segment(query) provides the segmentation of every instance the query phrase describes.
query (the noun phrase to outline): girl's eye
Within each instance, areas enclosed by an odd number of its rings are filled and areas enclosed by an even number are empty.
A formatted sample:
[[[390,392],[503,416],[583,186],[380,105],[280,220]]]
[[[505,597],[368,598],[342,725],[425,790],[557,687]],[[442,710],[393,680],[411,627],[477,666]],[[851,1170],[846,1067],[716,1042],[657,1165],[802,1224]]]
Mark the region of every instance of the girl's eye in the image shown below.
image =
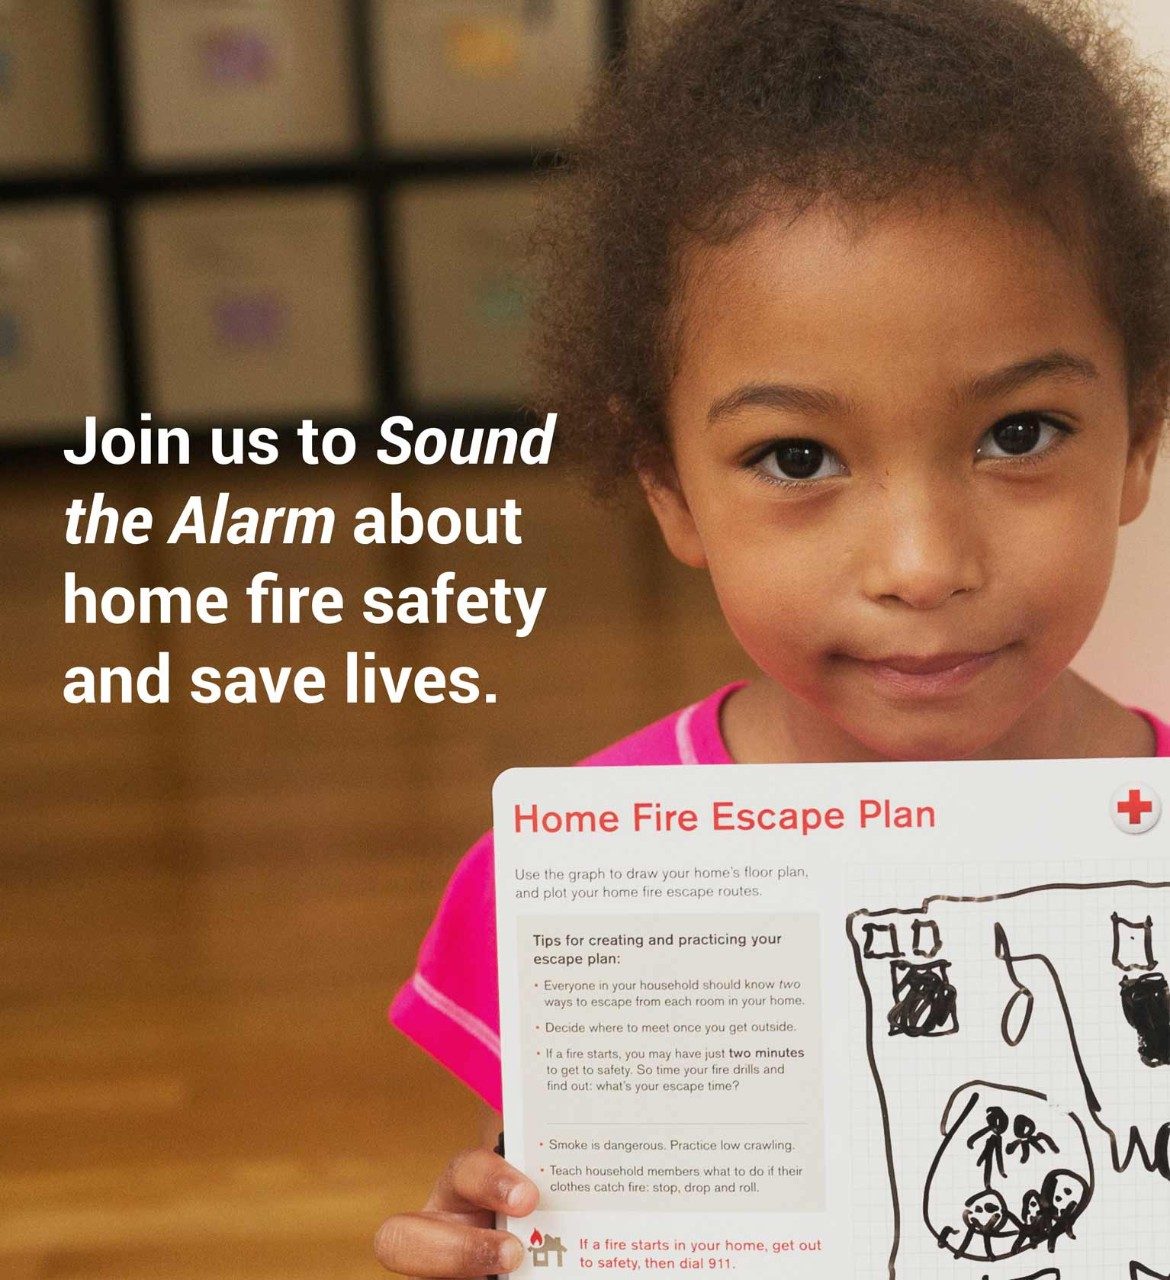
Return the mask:
[[[1072,433],[1069,428],[1054,420],[1038,414],[1022,414],[1003,419],[990,429],[981,440],[976,456],[987,458],[1016,458],[1040,455],[1049,451],[1064,437]]]
[[[846,467],[833,451],[816,441],[802,438],[777,440],[754,459],[752,464],[765,478],[782,483],[803,483],[846,474]]]

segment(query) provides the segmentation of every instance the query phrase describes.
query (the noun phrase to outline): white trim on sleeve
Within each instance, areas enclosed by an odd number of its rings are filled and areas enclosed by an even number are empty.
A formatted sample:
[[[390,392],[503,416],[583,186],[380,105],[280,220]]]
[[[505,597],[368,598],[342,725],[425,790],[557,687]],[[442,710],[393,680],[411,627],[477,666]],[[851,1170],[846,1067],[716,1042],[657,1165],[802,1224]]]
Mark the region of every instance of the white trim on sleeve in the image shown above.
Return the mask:
[[[700,703],[694,703],[681,712],[676,722],[676,744],[681,764],[700,764],[691,729],[692,721]]]
[[[421,974],[417,973],[412,977],[412,986],[417,995],[435,1010],[443,1014],[483,1045],[496,1057],[500,1057],[500,1037],[479,1017],[465,1009],[433,986]]]

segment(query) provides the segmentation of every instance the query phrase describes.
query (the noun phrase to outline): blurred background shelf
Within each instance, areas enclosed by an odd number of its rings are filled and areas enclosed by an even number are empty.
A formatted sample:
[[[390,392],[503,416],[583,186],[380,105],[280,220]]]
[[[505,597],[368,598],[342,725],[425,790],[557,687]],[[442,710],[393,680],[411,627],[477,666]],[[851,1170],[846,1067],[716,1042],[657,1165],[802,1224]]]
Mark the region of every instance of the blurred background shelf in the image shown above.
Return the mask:
[[[646,0],[7,0],[0,12],[0,452],[57,447],[79,436],[83,414],[98,412],[106,426],[133,423],[147,410],[159,421],[238,422],[314,409],[284,377],[291,362],[315,385],[336,381],[315,409],[338,424],[415,407],[459,406],[513,420],[523,392],[524,289],[505,279],[504,246],[520,261],[516,203],[497,194],[510,178],[518,188],[555,164],[571,120],[603,62],[619,56]],[[71,359],[71,336],[48,318],[71,304],[73,285],[27,251],[25,224],[57,205],[85,205],[94,224],[83,275],[102,317],[90,387],[51,387],[43,372]],[[277,223],[244,254],[265,287],[222,296],[224,217],[217,217],[220,259],[202,279],[191,255],[178,297],[169,287],[165,224],[191,241],[233,195],[240,203],[284,200]],[[298,358],[296,342],[312,340],[304,310],[311,278],[298,303],[293,286],[305,257],[307,226],[328,196],[347,202],[345,244],[322,245],[320,263],[338,297],[322,321],[352,353],[344,371],[324,348],[314,361]],[[421,247],[411,228],[420,183],[443,182],[449,247],[436,228]],[[483,274],[463,229],[476,219],[493,286],[461,289],[450,264]],[[418,338],[461,310],[458,348],[420,350]],[[207,394],[207,374],[246,364],[240,396]],[[191,338],[177,349],[166,338],[187,320]],[[252,346],[243,363],[224,350],[234,343]]]

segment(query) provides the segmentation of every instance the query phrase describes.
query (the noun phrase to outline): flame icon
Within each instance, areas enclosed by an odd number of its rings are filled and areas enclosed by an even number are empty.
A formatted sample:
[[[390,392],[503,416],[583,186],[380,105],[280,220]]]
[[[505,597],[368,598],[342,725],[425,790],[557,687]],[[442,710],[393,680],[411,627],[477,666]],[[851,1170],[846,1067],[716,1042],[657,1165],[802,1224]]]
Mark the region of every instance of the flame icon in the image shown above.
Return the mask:
[[[543,1237],[539,1230],[534,1229],[530,1237],[530,1242],[532,1245],[539,1246],[543,1243]]]

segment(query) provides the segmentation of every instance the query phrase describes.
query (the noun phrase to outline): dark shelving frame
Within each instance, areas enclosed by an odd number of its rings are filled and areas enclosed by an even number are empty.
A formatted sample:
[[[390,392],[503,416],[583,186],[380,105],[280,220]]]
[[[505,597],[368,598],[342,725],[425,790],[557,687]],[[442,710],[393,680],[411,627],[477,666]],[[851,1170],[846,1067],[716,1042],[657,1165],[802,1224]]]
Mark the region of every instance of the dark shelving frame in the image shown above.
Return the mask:
[[[160,194],[341,189],[358,193],[363,208],[368,321],[374,377],[372,420],[318,419],[320,427],[343,426],[363,438],[374,436],[383,416],[404,412],[431,425],[450,427],[515,422],[519,414],[495,407],[441,412],[410,402],[404,390],[388,196],[403,184],[422,179],[459,181],[492,175],[523,175],[556,166],[563,158],[559,150],[476,149],[468,152],[399,152],[388,149],[380,138],[376,110],[376,76],[371,37],[373,0],[346,0],[357,134],[354,152],[342,157],[151,167],[138,164],[132,155],[124,38],[119,0],[89,0],[96,37],[94,86],[98,125],[98,163],[86,172],[52,172],[0,177],[0,206],[85,199],[97,202],[106,216],[109,272],[121,417],[105,425],[137,425],[141,412],[153,412],[157,425],[165,421],[146,400],[138,301],[133,268],[132,212],[139,201]],[[59,460],[61,446],[76,440],[79,424],[62,424],[59,429],[28,440],[0,440],[0,464]],[[629,0],[593,0],[603,12],[606,59],[620,59],[625,47]],[[297,423],[248,415],[246,424],[292,430]],[[202,430],[208,424],[166,418],[166,424]]]

